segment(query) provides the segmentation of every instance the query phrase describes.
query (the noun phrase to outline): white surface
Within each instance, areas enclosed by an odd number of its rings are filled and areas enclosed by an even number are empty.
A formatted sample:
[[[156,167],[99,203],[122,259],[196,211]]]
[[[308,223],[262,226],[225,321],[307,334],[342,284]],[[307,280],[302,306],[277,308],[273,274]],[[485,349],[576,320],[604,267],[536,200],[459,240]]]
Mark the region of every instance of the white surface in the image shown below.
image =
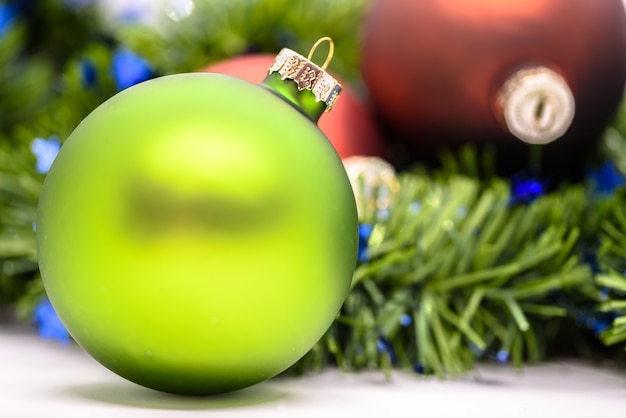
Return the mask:
[[[435,379],[395,372],[390,382],[386,381],[381,373],[345,374],[332,370],[319,374],[309,374],[301,378],[278,378],[235,393],[213,397],[188,398],[159,393],[128,382],[105,369],[77,347],[64,347],[52,342],[43,341],[31,333],[0,328],[0,417],[71,417],[91,418],[219,416],[230,417],[371,417],[500,417],[513,418],[566,417],[623,416],[626,412],[626,372],[613,369],[592,367],[579,364],[552,364],[526,368],[521,375],[508,368],[487,367],[461,380],[441,382]]]

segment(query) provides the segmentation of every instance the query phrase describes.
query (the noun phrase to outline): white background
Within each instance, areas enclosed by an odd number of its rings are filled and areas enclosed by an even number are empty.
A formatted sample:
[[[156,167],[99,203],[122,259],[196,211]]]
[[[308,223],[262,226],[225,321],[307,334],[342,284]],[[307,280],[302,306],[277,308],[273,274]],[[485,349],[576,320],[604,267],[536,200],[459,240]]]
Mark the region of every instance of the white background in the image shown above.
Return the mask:
[[[507,367],[483,367],[462,379],[443,381],[395,371],[390,381],[385,380],[381,372],[343,373],[333,369],[296,378],[280,377],[231,394],[209,397],[183,397],[160,393],[135,385],[108,371],[76,346],[64,347],[56,343],[42,340],[32,332],[0,327],[0,417],[62,418],[186,417],[191,416],[258,417],[382,417],[518,418],[562,417],[567,418],[620,417],[626,415],[626,371],[615,368],[593,366],[576,363],[557,363],[526,367],[520,374]]]

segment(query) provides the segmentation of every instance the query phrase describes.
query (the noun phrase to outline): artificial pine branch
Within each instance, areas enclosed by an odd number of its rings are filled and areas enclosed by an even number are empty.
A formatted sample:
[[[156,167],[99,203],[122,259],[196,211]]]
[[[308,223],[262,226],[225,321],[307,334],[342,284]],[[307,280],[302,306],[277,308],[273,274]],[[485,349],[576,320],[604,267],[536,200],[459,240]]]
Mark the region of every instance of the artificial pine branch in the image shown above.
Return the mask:
[[[160,74],[166,74],[197,71],[211,63],[246,53],[266,53],[275,54],[282,48],[286,47],[298,51],[307,51],[321,37],[330,36],[337,46],[330,71],[354,82],[359,79],[360,39],[360,29],[369,2],[365,0],[318,0],[314,2],[295,2],[287,0],[266,0],[251,2],[247,0],[201,0],[195,2],[195,10],[191,16],[179,22],[165,20],[156,27],[141,25],[121,25],[115,28],[115,35],[125,45],[146,57],[156,68]]]
[[[26,38],[25,28],[19,21],[6,28],[4,33],[0,38],[0,133],[6,134],[19,124],[27,121],[30,115],[39,110],[41,105],[49,100],[49,88],[52,78],[52,71],[49,64],[38,57],[24,58],[24,45]]]
[[[599,235],[601,243],[598,253],[599,262],[603,270],[596,278],[596,284],[602,291],[602,295],[596,309],[599,315],[607,324],[607,328],[600,335],[601,339],[607,346],[626,342],[626,228],[626,210],[621,203],[623,202],[624,193],[620,193],[619,203],[613,206],[610,215],[602,224],[602,229]]]
[[[34,168],[34,157],[23,144],[15,143],[0,139],[0,293],[0,309],[22,297],[26,289],[26,284],[37,271],[35,236],[33,229],[37,200],[41,183],[41,178],[37,178]]]
[[[593,203],[582,185],[566,186],[529,203],[515,203],[508,180],[496,178],[486,182],[469,175],[415,171],[399,174],[400,190],[388,217],[374,220],[368,246],[370,259],[357,265],[351,292],[335,324],[323,341],[296,369],[319,366],[321,358],[332,359],[342,368],[351,369],[400,367],[438,376],[455,376],[472,369],[476,361],[488,358],[521,366],[526,361],[538,361],[544,358],[551,336],[564,318],[573,314],[565,301],[588,298],[586,294],[595,290],[593,272],[581,253],[584,226],[595,224],[587,217]],[[479,160],[470,149],[465,149],[463,157],[473,165]]]

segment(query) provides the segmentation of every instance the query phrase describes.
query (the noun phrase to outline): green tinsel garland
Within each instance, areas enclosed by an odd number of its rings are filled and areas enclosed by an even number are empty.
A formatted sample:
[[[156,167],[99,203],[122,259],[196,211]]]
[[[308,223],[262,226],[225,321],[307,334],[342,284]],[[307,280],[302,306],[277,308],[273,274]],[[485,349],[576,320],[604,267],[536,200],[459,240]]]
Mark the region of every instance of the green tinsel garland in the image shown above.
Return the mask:
[[[622,187],[602,195],[592,183],[562,184],[528,203],[514,201],[510,180],[481,170],[491,165],[477,150],[468,147],[456,153],[442,154],[442,168],[434,171],[418,167],[398,174],[399,190],[388,214],[366,219],[373,230],[367,241],[369,258],[357,265],[351,292],[336,320],[322,340],[290,370],[300,372],[333,364],[347,370],[400,367],[438,376],[455,376],[472,369],[477,361],[488,359],[520,365],[563,353],[601,357],[620,353],[602,347],[622,346],[626,337],[626,212]],[[366,4],[364,0],[304,2],[294,4],[285,0],[214,2],[196,2],[197,12],[183,24],[158,29],[124,25],[105,29],[96,25],[76,56],[54,62],[28,55],[22,50],[27,34],[22,26],[15,26],[0,42],[0,65],[4,66],[0,88],[2,118],[0,128],[0,311],[29,322],[34,307],[45,294],[38,272],[33,226],[38,196],[44,176],[35,170],[36,160],[29,147],[33,138],[58,135],[63,141],[82,118],[116,91],[108,70],[114,45],[122,44],[144,55],[160,74],[192,71],[217,60],[249,51],[275,52],[283,46],[305,51],[319,36],[333,36],[337,49],[333,68],[358,86],[359,29]],[[625,111],[608,130],[598,150],[622,172],[626,173]],[[88,57],[99,77],[95,86],[86,87],[81,75],[81,61]]]
[[[373,231],[368,241],[370,258],[357,267],[351,293],[333,327],[323,341],[303,362],[316,369],[329,357],[344,369],[379,368],[388,369],[393,365],[443,377],[459,375],[471,369],[477,360],[490,358],[520,366],[527,361],[535,362],[545,358],[551,347],[563,335],[560,328],[564,322],[579,322],[583,335],[586,327],[599,329],[602,313],[625,314],[626,301],[613,299],[626,290],[626,280],[621,273],[604,274],[625,263],[626,229],[626,210],[622,209],[623,192],[604,196],[594,194],[587,184],[565,186],[530,203],[512,204],[511,186],[507,180],[496,178],[485,181],[445,168],[439,173],[414,171],[399,174],[400,190],[389,219],[375,219]],[[626,340],[626,321],[617,317],[614,323],[598,336],[607,346]],[[599,246],[600,273],[587,258],[586,248]],[[608,211],[616,216],[614,222],[605,217]],[[573,335],[569,335],[571,345],[578,343]]]

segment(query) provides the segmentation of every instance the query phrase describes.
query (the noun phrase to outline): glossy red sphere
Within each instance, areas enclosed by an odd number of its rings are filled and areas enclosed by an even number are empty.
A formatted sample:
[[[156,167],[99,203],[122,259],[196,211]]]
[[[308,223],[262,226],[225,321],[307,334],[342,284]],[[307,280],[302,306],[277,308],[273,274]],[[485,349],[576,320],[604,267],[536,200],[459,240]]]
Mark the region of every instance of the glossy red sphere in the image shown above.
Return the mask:
[[[362,62],[362,73],[376,112],[387,127],[404,141],[422,149],[465,142],[520,146],[519,141],[506,131],[497,112],[495,100],[502,83],[517,70],[528,66],[541,65],[554,69],[565,79],[574,96],[576,109],[574,120],[566,134],[547,147],[560,153],[573,149],[574,143],[596,141],[620,103],[626,80],[626,14],[621,0],[469,0],[452,2],[448,0],[372,0],[365,26]]]

